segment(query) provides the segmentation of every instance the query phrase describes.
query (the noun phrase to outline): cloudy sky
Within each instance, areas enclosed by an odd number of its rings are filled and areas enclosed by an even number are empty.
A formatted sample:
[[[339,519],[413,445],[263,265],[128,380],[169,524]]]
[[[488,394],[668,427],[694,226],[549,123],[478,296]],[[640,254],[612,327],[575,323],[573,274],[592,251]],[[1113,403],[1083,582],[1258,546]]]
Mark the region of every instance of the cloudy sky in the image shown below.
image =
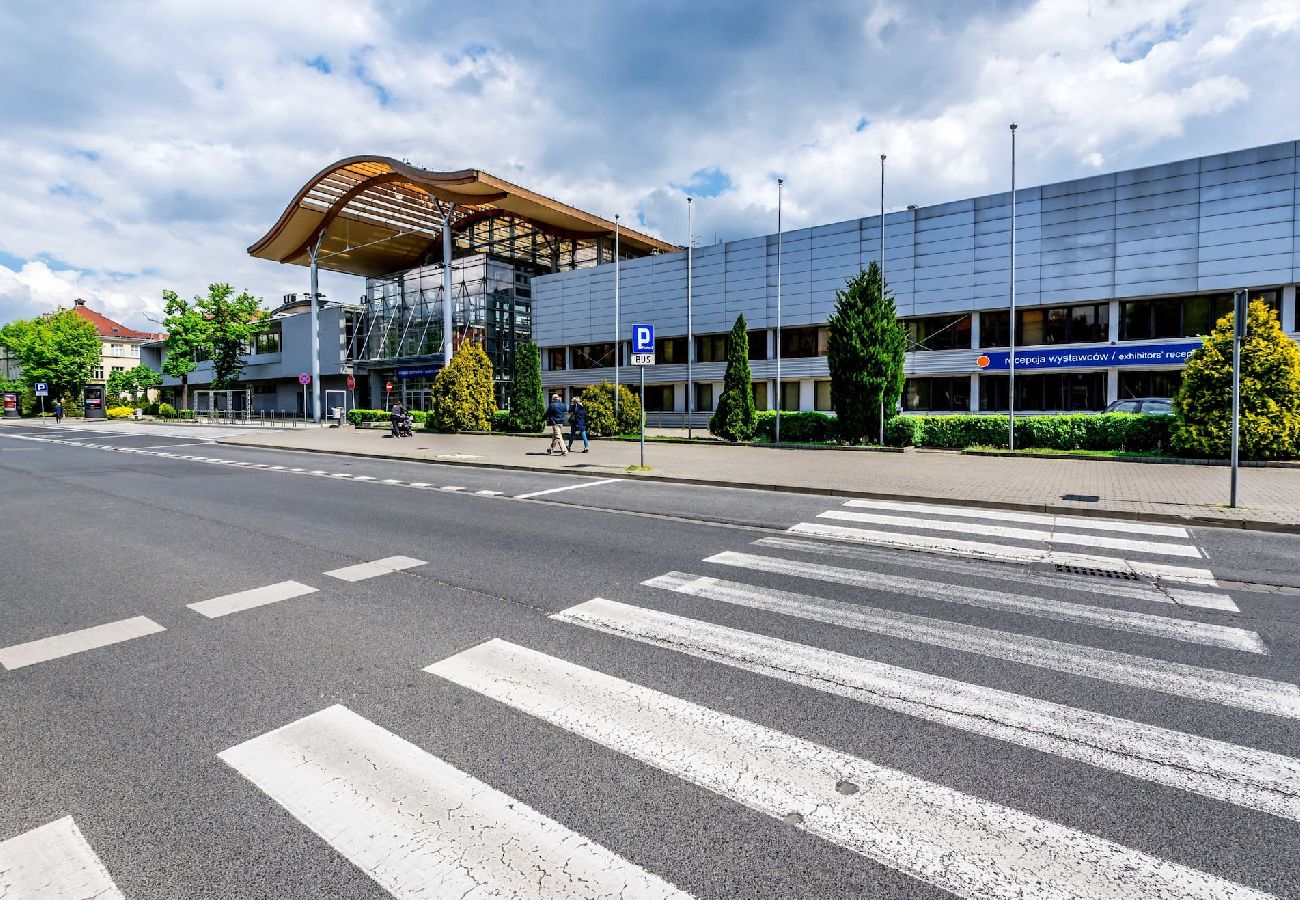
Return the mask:
[[[158,314],[164,287],[192,296],[223,280],[269,299],[306,287],[306,269],[251,260],[245,249],[269,228],[304,180],[335,159],[359,153],[388,154],[434,170],[478,167],[602,215],[617,213],[672,241],[686,242],[685,195],[696,196],[696,240],[705,243],[775,231],[775,176],[787,178],[785,217],[794,228],[870,214],[878,203],[879,154],[889,154],[888,207],[938,202],[1006,189],[1007,123],[1019,122],[1020,184],[1030,185],[1300,137],[1300,106],[1293,97],[1300,69],[1300,4],[1294,0],[930,0],[767,2],[422,2],[415,0],[4,0],[0,5],[0,323],[78,298],[139,327]],[[333,297],[352,300],[364,291],[360,280],[327,275],[323,288]]]

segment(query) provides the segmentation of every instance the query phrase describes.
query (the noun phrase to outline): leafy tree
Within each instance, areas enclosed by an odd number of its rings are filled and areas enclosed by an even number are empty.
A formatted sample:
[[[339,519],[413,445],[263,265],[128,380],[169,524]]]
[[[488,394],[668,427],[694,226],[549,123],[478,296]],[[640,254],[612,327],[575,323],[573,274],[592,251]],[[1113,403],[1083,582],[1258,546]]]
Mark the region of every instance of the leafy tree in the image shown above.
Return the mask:
[[[1240,448],[1244,457],[1260,459],[1300,456],[1300,347],[1282,331],[1276,314],[1258,298],[1249,303],[1247,335],[1241,346]],[[1195,455],[1223,457],[1230,453],[1233,315],[1223,316],[1198,350],[1191,355],[1174,406],[1179,421],[1171,439],[1176,449]]]
[[[228,284],[214,284],[209,286],[208,296],[195,298],[195,305],[203,318],[205,336],[213,368],[212,389],[226,390],[234,387],[242,376],[246,355],[261,327],[261,321],[266,314],[259,299],[243,291],[235,297],[233,288]]]
[[[22,370],[22,377],[29,387],[38,382],[48,383],[51,400],[61,397],[70,403],[78,402],[92,369],[101,359],[101,344],[96,327],[70,310],[61,310],[32,320],[18,320],[0,328],[0,342],[12,350]]]
[[[614,409],[615,386],[611,383],[605,382],[585,388],[580,397],[586,409],[586,422],[589,435],[599,436],[638,433],[642,414],[640,399],[626,385],[620,384],[618,388],[619,407],[616,420]]]
[[[723,389],[709,424],[710,433],[732,442],[750,440],[754,437],[757,421],[752,392],[752,376],[749,364],[748,335],[743,314],[737,317],[728,339],[728,355],[724,378]]]
[[[111,372],[107,380],[107,391],[111,398],[116,399],[125,394],[134,402],[138,402],[146,397],[149,389],[159,387],[162,380],[161,376],[145,365],[141,364],[129,370]]]
[[[456,351],[450,363],[436,374],[432,388],[433,422],[436,429],[443,432],[489,431],[495,411],[492,365],[482,347],[475,343],[465,343]]]
[[[197,307],[170,290],[165,290],[163,294],[165,302],[165,317],[163,325],[168,334],[164,342],[164,354],[161,368],[164,374],[181,380],[181,407],[188,410],[188,377],[197,367],[197,354],[208,349],[206,326],[204,319]]]
[[[836,309],[828,321],[830,332],[827,361],[831,384],[831,402],[837,416],[841,437],[849,443],[866,442],[879,435],[882,409],[890,416],[897,407],[903,384],[903,371],[906,343],[904,327],[898,322],[894,300],[883,283],[878,263],[872,262],[867,269],[849,279],[844,289],[836,292]]]
[[[516,350],[515,374],[510,393],[511,407],[507,421],[509,430],[524,432],[537,432],[542,429],[546,404],[544,399],[541,376],[540,351],[533,342],[522,342]]]

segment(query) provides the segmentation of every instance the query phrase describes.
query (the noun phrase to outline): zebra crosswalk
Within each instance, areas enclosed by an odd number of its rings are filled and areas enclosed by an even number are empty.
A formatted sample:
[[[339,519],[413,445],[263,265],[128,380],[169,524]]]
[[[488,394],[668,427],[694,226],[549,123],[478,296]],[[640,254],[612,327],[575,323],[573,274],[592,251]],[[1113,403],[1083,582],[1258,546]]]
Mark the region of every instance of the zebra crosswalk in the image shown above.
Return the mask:
[[[724,549],[701,548],[690,564],[546,613],[524,636],[497,634],[426,663],[409,688],[417,705],[449,691],[456,707],[491,706],[489,745],[517,743],[530,754],[538,727],[590,747],[573,760],[604,754],[779,829],[793,829],[907,885],[964,897],[1253,898],[1300,893],[1215,857],[1165,851],[1184,825],[1128,798],[1145,790],[1199,808],[1203,817],[1249,818],[1249,841],[1284,845],[1300,823],[1300,760],[1275,738],[1300,724],[1300,686],[1270,677],[1273,649],[1206,569],[1194,579],[1154,573],[1171,558],[1210,560],[1179,526],[1014,514],[1015,526],[976,527],[994,514],[982,509],[852,501],[817,518],[849,531],[887,534],[893,543],[809,531],[810,521]],[[612,846],[577,795],[539,810],[498,766],[456,765],[430,748],[468,745],[467,735],[435,730],[476,728],[473,717],[443,717],[431,705],[416,724],[377,724],[350,701],[321,707],[217,753],[253,801],[289,812],[293,822],[395,897],[681,898],[718,895],[713,882],[626,841]],[[891,715],[921,741],[943,733],[942,749],[982,741],[991,781],[978,792],[925,766],[923,755],[878,758],[870,741],[849,748],[764,709],[773,688],[843,705],[856,729],[869,732]],[[35,834],[45,855],[98,892],[55,889],[38,896],[121,896],[70,817],[0,844],[0,897],[22,878]],[[1025,808],[1024,797],[1004,788],[1021,777],[1026,753],[1043,769],[1066,769],[1062,791],[1122,783],[1142,790],[1112,792],[1117,810],[1107,823]],[[728,709],[713,708],[707,692],[685,697],[651,667],[742,685],[748,695]],[[207,616],[297,597],[306,586],[290,582],[194,604]],[[1092,576],[1070,568],[1046,538],[1066,530],[1111,541],[1085,545],[1122,556],[1092,556]],[[345,583],[421,566],[421,559],[394,556],[323,573]],[[980,537],[989,550],[927,545],[922,554],[896,549],[917,536],[946,530]],[[1172,841],[1134,842],[1134,828],[1114,825],[1158,817]],[[789,896],[755,881],[746,886],[751,896]],[[640,798],[629,797],[618,814],[641,816]],[[669,823],[659,823],[663,841],[683,840]],[[973,659],[996,676],[966,675]],[[611,660],[631,655],[637,662],[610,672]],[[914,894],[880,886],[876,897]],[[1109,693],[1124,694],[1127,704],[1107,705]],[[1046,696],[1043,684],[1070,688]],[[1234,729],[1216,727],[1226,713]]]

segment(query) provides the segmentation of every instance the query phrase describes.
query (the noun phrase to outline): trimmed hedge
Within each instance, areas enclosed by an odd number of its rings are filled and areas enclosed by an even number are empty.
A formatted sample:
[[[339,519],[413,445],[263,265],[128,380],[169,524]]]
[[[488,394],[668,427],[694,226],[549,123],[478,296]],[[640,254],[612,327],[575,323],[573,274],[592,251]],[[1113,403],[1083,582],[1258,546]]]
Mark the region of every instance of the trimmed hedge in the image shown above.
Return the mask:
[[[816,443],[836,441],[838,437],[837,418],[822,412],[806,411],[802,412],[781,412],[781,437],[783,442],[798,443]],[[756,440],[771,442],[775,440],[776,411],[757,411]]]
[[[364,423],[378,423],[389,424],[391,420],[391,412],[384,410],[362,409],[348,410],[347,417],[349,423],[355,426],[359,426]],[[428,416],[427,412],[418,411],[410,411],[413,423],[417,425],[425,423]]]
[[[1161,451],[1169,448],[1175,417],[1111,413],[1107,414],[1076,414],[1016,417],[1017,447],[1068,450]],[[1000,415],[949,415],[945,416],[896,416],[887,424],[886,439],[891,446],[912,446],[940,449],[962,449],[972,446],[1005,447],[1008,441],[1008,417]]]
[[[512,425],[514,425],[512,411],[508,410],[497,410],[493,415],[491,429],[494,432],[506,432],[513,431]]]

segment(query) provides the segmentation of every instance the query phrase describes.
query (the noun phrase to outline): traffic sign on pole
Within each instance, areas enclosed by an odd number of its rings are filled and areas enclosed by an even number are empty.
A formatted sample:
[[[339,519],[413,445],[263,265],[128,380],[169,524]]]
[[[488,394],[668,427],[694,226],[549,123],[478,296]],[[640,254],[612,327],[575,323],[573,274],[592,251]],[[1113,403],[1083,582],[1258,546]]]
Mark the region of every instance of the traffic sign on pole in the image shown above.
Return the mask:
[[[637,366],[655,366],[655,349],[654,324],[633,324],[632,329],[632,345],[631,349],[632,365]]]
[[[46,397],[49,393],[48,383],[38,382],[34,384],[34,394],[38,397]]]
[[[347,386],[348,390],[355,390],[356,384],[356,380],[354,375],[348,375],[346,381]]]
[[[301,373],[298,377],[299,384],[305,387],[310,384],[312,380],[312,376],[308,373]]]

